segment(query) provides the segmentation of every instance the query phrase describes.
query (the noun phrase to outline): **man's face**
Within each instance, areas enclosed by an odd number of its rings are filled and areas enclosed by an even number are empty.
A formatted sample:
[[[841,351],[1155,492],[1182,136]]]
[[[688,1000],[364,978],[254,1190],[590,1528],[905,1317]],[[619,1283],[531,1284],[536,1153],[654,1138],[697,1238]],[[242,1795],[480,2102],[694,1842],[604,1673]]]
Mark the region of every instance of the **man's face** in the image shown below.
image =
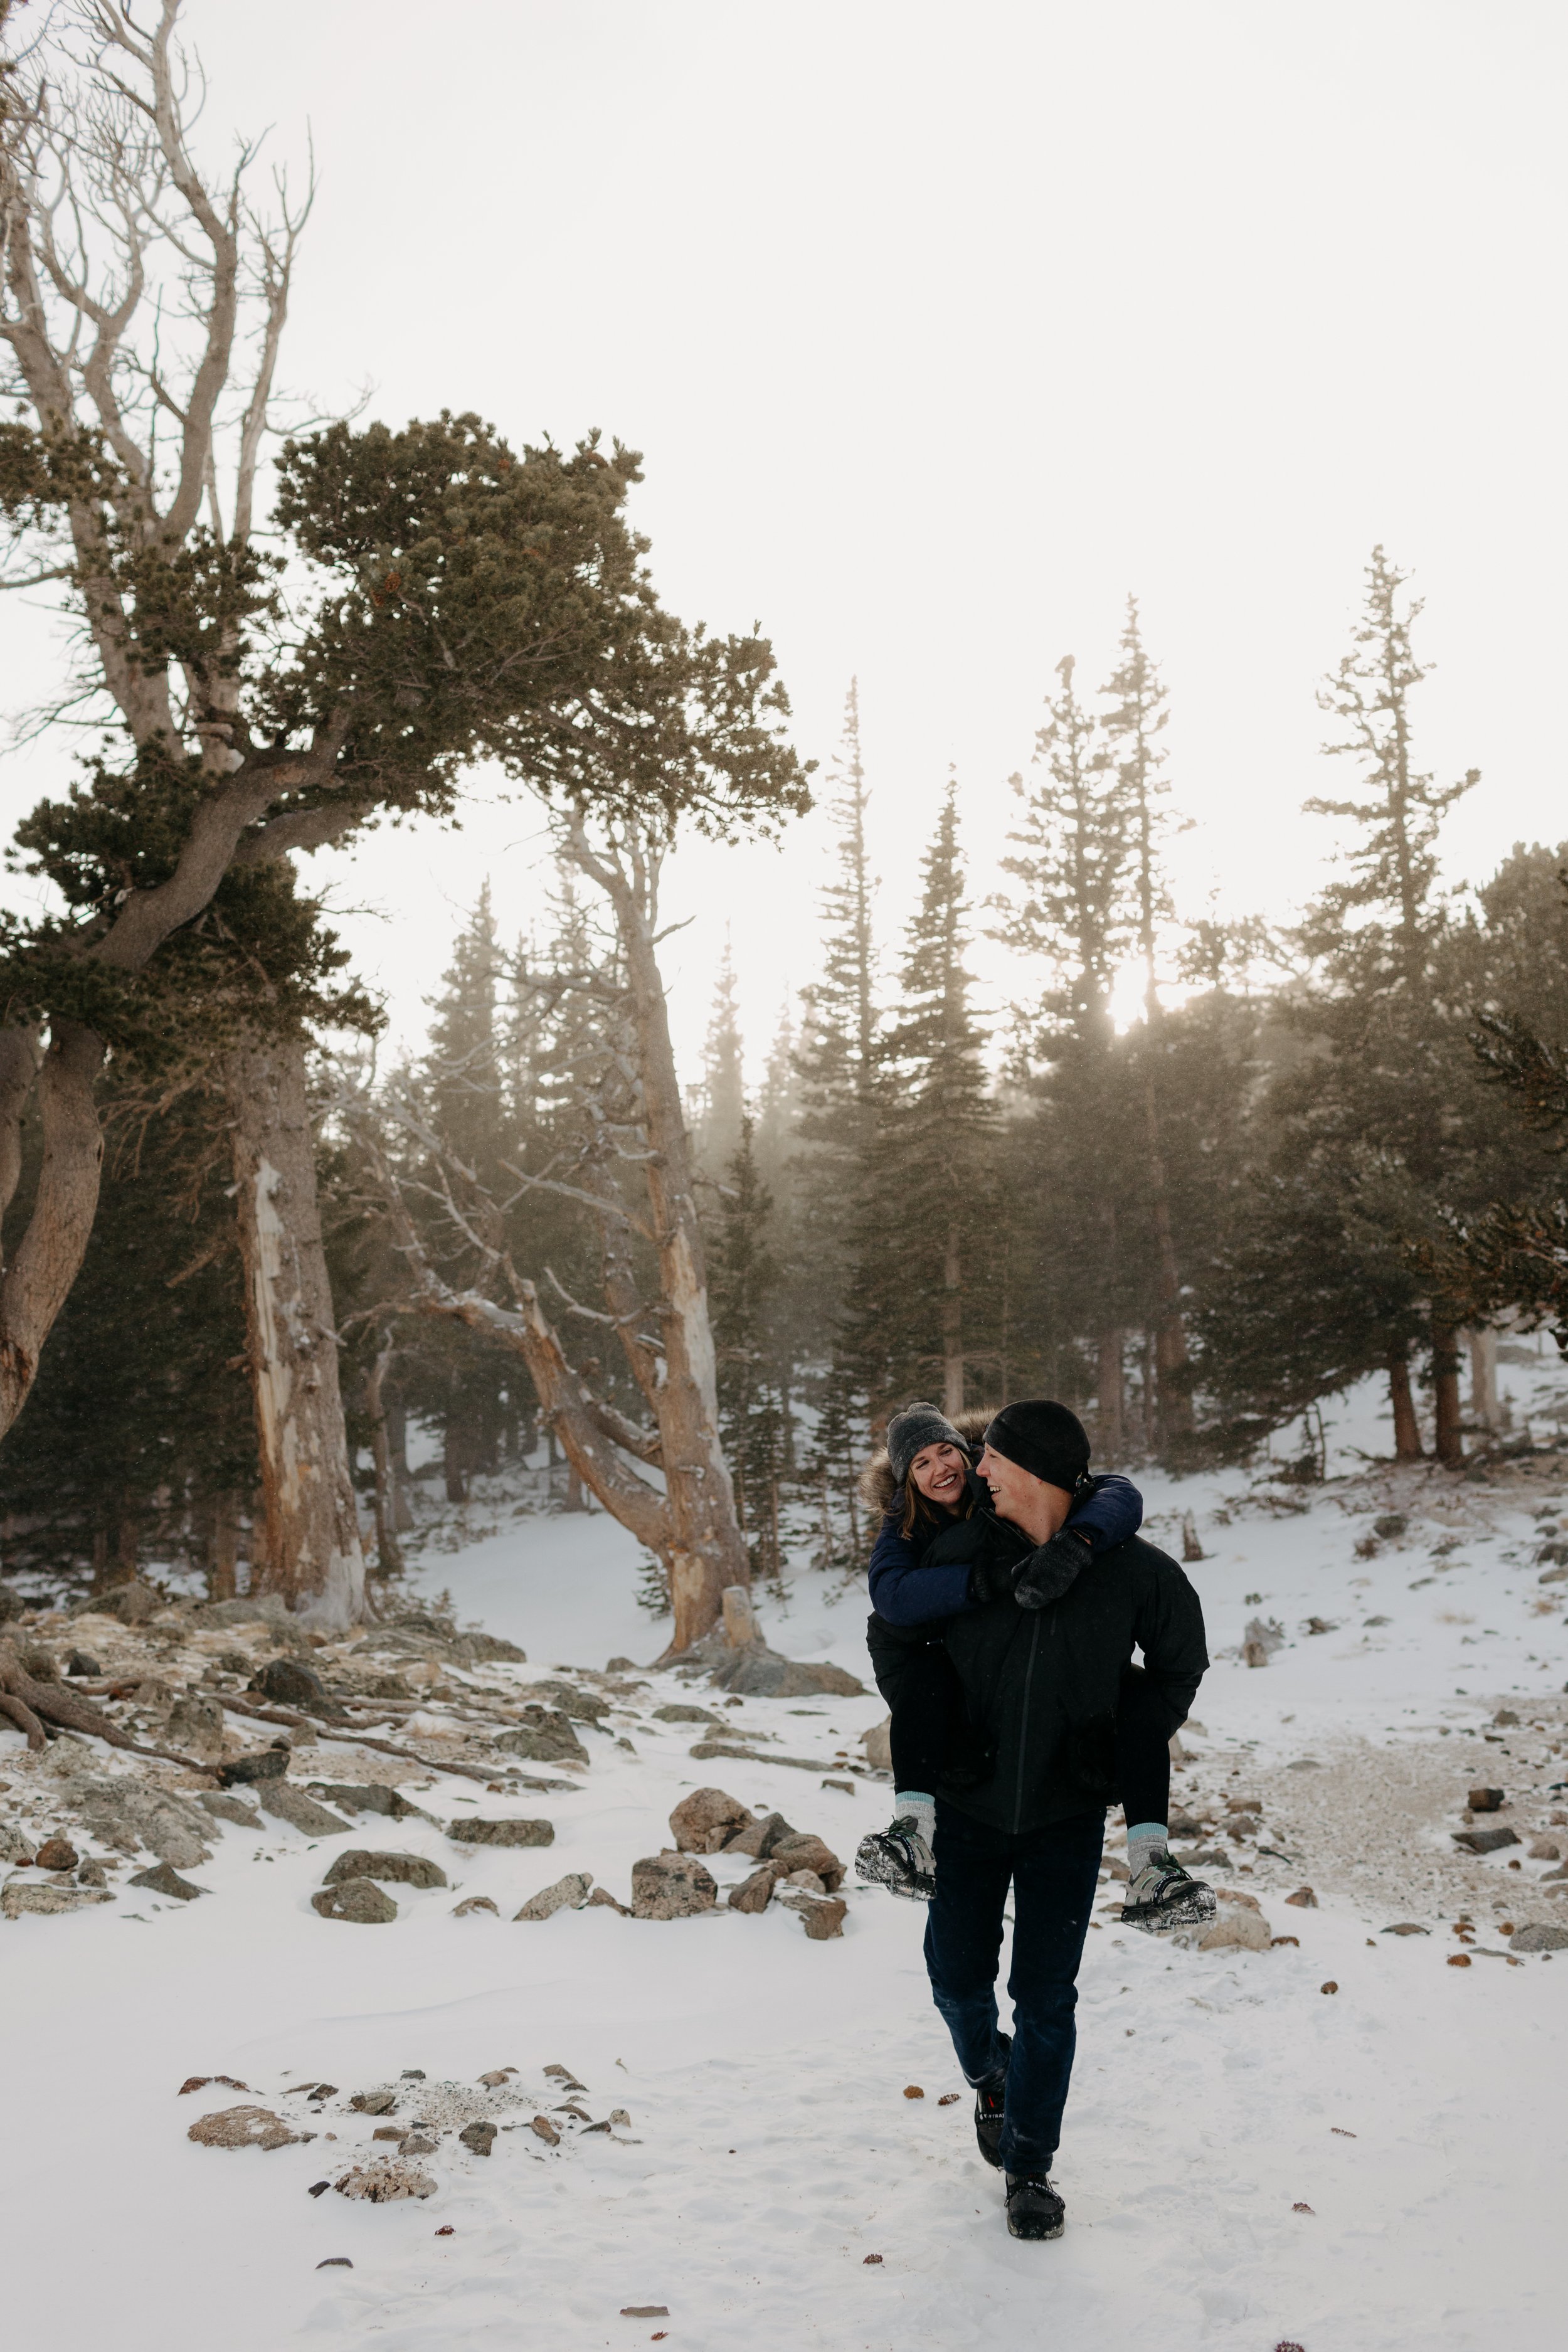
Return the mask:
[[[986,1445],[978,1463],[978,1475],[988,1486],[998,1516],[1042,1540],[1037,1530],[1043,1525],[1059,1525],[1070,1502],[1070,1496],[1036,1476]]]

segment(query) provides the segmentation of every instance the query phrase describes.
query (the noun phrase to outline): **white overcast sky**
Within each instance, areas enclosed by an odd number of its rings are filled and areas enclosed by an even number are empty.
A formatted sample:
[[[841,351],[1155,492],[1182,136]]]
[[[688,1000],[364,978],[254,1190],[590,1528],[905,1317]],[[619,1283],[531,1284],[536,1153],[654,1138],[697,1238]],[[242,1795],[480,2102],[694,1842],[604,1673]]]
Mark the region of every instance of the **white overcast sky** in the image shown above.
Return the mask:
[[[1068,650],[1099,680],[1131,589],[1172,689],[1179,898],[1283,916],[1314,884],[1328,829],[1299,804],[1337,781],[1320,757],[1314,685],[1344,646],[1369,548],[1381,539],[1427,598],[1419,645],[1439,667],[1419,700],[1423,763],[1484,778],[1447,831],[1450,877],[1479,879],[1515,840],[1568,835],[1563,803],[1565,11],[1535,0],[1333,0],[1262,8],[1253,0],[193,0],[188,24],[209,68],[208,152],[236,126],[271,129],[270,152],[297,161],[312,131],[321,187],[303,256],[282,373],[329,407],[368,381],[383,418],[476,407],[519,442],[602,427],[647,453],[636,509],[667,602],[721,628],[762,624],[777,646],[805,754],[830,753],[849,675],[859,675],[886,929],[897,930],[948,763],[956,764],[977,892],[986,887],[1054,664]],[[417,1026],[458,919],[489,873],[504,925],[524,925],[540,878],[538,824],[525,807],[479,806],[462,833],[405,832],[333,863],[345,933],[404,1033]],[[757,1060],[784,991],[811,976],[826,835],[814,818],[780,852],[695,850],[671,871],[673,1008],[690,1076],[727,922]],[[8,612],[8,701],[34,692],[46,642],[37,617]],[[48,747],[10,761],[3,812],[15,815],[67,762]]]

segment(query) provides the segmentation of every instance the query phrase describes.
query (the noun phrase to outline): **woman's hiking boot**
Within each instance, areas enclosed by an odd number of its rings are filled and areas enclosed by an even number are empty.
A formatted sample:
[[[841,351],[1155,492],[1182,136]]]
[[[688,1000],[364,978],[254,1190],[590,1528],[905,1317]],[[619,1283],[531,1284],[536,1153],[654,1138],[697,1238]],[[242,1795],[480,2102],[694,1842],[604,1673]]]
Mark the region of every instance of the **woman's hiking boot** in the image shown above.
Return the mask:
[[[1002,2168],[1000,2146],[1005,2113],[1005,2098],[1011,2037],[999,2034],[998,2040],[1005,2053],[1002,2064],[976,2086],[974,2122],[979,2151],[984,2160],[994,2168]]]
[[[1043,2170],[1006,2176],[1006,2217],[1009,2232],[1016,2238],[1029,2240],[1051,2240],[1061,2236],[1065,2223],[1065,2202]]]
[[[882,1885],[897,1896],[928,1903],[935,1893],[935,1862],[912,1814],[896,1818],[886,1831],[870,1833],[860,1843],[856,1858],[856,1874],[866,1883]]]
[[[1214,1892],[1205,1882],[1194,1878],[1164,1850],[1157,1851],[1128,1885],[1125,1903],[1121,1915],[1121,1924],[1155,1935],[1168,1933],[1181,1927],[1206,1924],[1215,1918],[1216,1906]]]

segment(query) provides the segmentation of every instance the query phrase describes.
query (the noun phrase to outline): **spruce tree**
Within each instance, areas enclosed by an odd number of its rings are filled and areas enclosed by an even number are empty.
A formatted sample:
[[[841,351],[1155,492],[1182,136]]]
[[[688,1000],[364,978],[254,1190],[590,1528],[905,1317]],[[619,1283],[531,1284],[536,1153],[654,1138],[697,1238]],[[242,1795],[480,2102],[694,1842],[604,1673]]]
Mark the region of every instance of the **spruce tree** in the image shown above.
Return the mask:
[[[743,1039],[740,1021],[737,985],[728,926],[704,1047],[705,1108],[702,1129],[703,1158],[713,1170],[723,1168],[738,1147],[744,1113]]]
[[[1153,1232],[1158,1294],[1155,1336],[1159,1430],[1163,1440],[1180,1442],[1191,1430],[1193,1418],[1182,1296],[1161,1105],[1161,1081],[1166,1047],[1157,968],[1158,929],[1173,912],[1160,854],[1169,785],[1162,739],[1169,719],[1168,694],[1142,643],[1137,602],[1130,594],[1116,667],[1103,690],[1111,704],[1103,723],[1120,788],[1122,820],[1127,829],[1132,921],[1144,976],[1144,1027],[1135,1050],[1147,1140],[1147,1184]]]
[[[770,1317],[781,1273],[771,1247],[774,1202],[756,1166],[753,1118],[742,1112],[738,1143],[726,1166],[724,1188],[711,1235],[709,1265],[710,1311],[717,1355],[720,1427],[735,1489],[737,1513],[754,1566],[776,1575],[779,1564],[776,1535],[778,1483],[784,1471],[783,1418],[777,1384],[770,1372]]]
[[[846,1352],[877,1406],[901,1402],[899,1391],[935,1384],[949,1415],[960,1412],[994,1361],[984,1251],[988,1150],[996,1124],[984,1071],[984,1042],[969,1003],[973,982],[965,963],[968,914],[958,832],[956,781],[951,774],[938,822],[922,860],[921,902],[906,930],[900,980],[900,1014],[886,1034],[873,1100],[874,1121],[857,1196]]]

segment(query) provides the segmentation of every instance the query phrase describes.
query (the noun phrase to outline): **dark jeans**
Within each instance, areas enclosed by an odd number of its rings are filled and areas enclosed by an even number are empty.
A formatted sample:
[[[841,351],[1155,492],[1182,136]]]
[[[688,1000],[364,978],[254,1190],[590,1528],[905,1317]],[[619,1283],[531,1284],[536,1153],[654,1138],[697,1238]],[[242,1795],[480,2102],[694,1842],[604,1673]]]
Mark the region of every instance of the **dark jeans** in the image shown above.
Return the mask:
[[[1122,1804],[1128,1829],[1140,1822],[1168,1822],[1171,1769],[1169,1747],[1170,1717],[1167,1703],[1152,1678],[1139,1667],[1128,1666],[1121,1677],[1117,1711],[1115,1764],[1116,1791]]]
[[[889,1742],[895,1791],[908,1790],[933,1793],[943,1774],[963,1720],[962,1693],[951,1661],[941,1642],[912,1643],[897,1640],[879,1628],[875,1620],[868,1643],[879,1689],[889,1707]]]
[[[1007,2172],[1046,2168],[1058,2149],[1076,2044],[1076,1978],[1089,1921],[1103,1838],[1103,1814],[1098,1811],[1017,1836],[992,1829],[939,1799],[936,1834],[936,1893],[930,1906],[924,1949],[935,2004],[946,2021],[964,2077],[976,2085],[1003,2063],[995,1992],[1005,1901],[1011,1885],[1015,1914],[1013,1958],[1007,1990],[1015,2010],[1000,2154]]]

